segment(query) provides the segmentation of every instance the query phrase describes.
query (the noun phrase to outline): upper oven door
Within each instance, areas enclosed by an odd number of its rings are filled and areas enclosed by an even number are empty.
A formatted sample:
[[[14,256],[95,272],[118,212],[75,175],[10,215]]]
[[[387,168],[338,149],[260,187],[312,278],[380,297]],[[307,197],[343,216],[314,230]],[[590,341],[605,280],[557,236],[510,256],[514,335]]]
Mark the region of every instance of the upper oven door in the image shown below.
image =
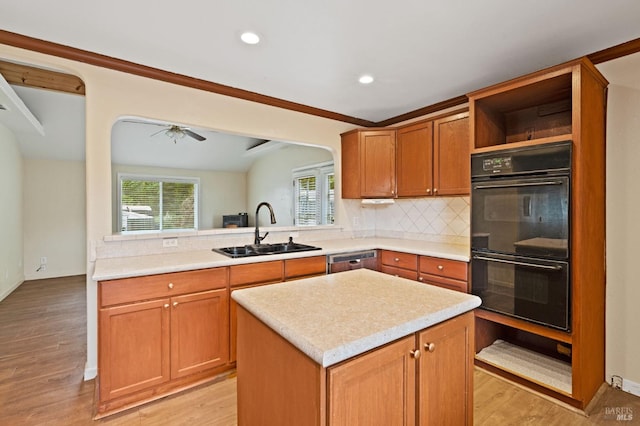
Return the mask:
[[[472,250],[562,259],[568,259],[570,189],[569,178],[565,176],[557,176],[534,177],[515,179],[496,179],[472,183],[471,200],[471,212]]]

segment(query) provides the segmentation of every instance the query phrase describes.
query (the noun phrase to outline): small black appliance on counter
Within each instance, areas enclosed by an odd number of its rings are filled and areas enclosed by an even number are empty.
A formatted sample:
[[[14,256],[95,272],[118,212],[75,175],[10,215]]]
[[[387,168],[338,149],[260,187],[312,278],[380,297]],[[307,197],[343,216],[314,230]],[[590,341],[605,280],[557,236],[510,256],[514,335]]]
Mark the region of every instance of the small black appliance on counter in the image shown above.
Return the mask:
[[[248,215],[245,211],[244,213],[240,213],[232,215],[223,215],[223,228],[246,227],[248,227]]]

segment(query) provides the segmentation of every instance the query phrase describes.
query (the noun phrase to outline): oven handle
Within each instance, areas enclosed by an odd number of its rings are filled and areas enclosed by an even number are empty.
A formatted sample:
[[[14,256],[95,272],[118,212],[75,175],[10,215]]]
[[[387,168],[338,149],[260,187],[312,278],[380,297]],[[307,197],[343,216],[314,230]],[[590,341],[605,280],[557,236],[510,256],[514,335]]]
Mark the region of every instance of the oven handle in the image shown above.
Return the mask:
[[[522,187],[538,186],[549,185],[561,185],[565,182],[561,181],[545,181],[541,182],[535,182],[523,183],[507,184],[483,185],[479,185],[472,187],[475,189],[488,189],[499,188]]]
[[[544,265],[508,260],[495,258],[491,258],[477,255],[473,255],[473,259],[503,263],[529,267],[550,270],[554,270],[558,271],[563,269],[563,267],[559,265]]]

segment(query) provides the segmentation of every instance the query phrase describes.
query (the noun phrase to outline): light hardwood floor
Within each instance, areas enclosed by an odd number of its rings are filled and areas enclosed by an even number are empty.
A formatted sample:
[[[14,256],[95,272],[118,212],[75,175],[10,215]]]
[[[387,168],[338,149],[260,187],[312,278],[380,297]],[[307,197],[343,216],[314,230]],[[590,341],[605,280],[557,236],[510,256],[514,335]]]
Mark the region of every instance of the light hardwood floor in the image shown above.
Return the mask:
[[[202,425],[229,426],[236,425],[236,379],[232,378],[212,385],[204,386],[96,421],[92,420],[94,391],[94,381],[83,382],[83,373],[86,354],[86,311],[85,276],[27,281],[0,303],[0,425]],[[574,412],[523,389],[476,369],[475,376],[474,424],[484,426],[507,425],[593,425],[640,424],[640,399],[627,393],[608,388],[592,408],[589,417]],[[633,421],[617,421],[608,412],[617,409],[628,410],[633,416]]]

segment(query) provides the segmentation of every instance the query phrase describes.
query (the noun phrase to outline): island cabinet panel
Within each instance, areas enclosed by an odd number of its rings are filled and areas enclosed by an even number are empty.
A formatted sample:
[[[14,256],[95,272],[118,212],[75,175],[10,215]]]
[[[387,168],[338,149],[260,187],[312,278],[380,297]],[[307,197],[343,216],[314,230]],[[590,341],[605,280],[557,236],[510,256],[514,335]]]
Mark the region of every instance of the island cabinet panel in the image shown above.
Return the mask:
[[[422,425],[473,425],[473,361],[474,317],[471,311],[445,321],[329,367],[322,367],[241,306],[238,306],[238,420],[239,426],[258,425]]]
[[[228,320],[229,316],[228,291],[223,289],[175,297],[171,301],[171,378],[182,377],[226,364],[229,358],[229,329]]]
[[[326,402],[326,373],[324,369],[243,308],[238,305],[238,326],[242,332],[238,336],[238,371],[237,388],[238,426],[252,426],[256,425],[269,426],[294,425],[322,426],[326,424],[325,410]]]
[[[170,321],[169,298],[115,307],[100,311],[100,381],[99,381],[101,401],[109,400],[141,390],[162,384],[170,380],[170,360],[168,355],[170,348]]]
[[[419,360],[418,375],[418,425],[473,425],[473,390],[474,334],[474,317],[471,312],[425,330],[418,335],[418,346],[422,351],[422,355]]]
[[[354,359],[328,369],[328,383],[329,397],[328,402],[329,424],[333,426],[368,425],[415,425],[416,363],[412,353],[415,349],[415,338],[410,336]]]

